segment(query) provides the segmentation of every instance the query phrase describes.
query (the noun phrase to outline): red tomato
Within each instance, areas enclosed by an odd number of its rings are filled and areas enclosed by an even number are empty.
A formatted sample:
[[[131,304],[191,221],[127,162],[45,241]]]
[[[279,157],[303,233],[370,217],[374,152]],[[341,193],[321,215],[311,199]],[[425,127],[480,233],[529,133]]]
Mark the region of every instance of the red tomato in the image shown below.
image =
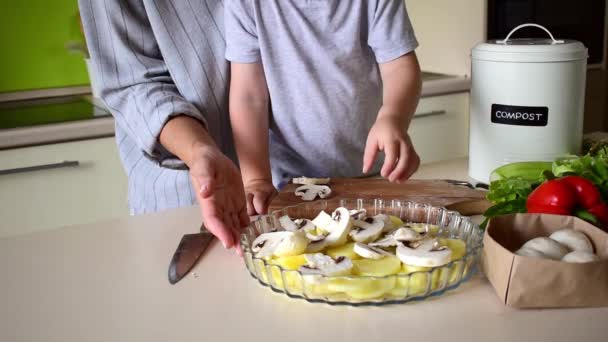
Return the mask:
[[[576,191],[570,186],[567,183],[556,180],[551,180],[542,184],[533,191],[529,196],[527,200],[526,205],[528,212],[568,215],[571,214],[577,203]]]
[[[608,231],[608,205],[603,203],[601,203],[590,209],[588,211],[596,217],[602,224],[605,231]]]
[[[571,211],[570,210],[559,207],[553,206],[545,206],[529,204],[528,206],[527,204],[527,212],[530,213],[555,214],[553,215],[571,215]]]
[[[587,179],[582,177],[576,176],[567,176],[559,179],[559,181],[565,183],[569,185],[575,190],[576,194],[577,201],[579,205],[588,210],[596,206],[601,203],[601,195],[599,191],[593,183]]]

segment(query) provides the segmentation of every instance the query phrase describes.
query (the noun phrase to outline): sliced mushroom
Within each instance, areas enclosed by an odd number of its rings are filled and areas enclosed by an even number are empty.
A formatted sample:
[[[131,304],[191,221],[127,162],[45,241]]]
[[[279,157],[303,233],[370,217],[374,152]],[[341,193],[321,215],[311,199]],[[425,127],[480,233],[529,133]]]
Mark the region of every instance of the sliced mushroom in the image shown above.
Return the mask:
[[[305,257],[307,261],[307,265],[302,266],[298,269],[302,274],[307,275],[341,276],[342,275],[348,275],[353,267],[353,263],[349,258],[343,257],[339,257],[335,260],[328,256],[318,253],[317,254],[307,255]]]
[[[548,258],[559,260],[569,252],[567,248],[556,241],[546,237],[537,237],[526,242],[520,249],[533,249],[538,251],[544,254]]]
[[[409,242],[407,245],[411,248],[417,249],[423,251],[430,251],[434,249],[439,248],[441,245],[438,239],[434,238],[428,238],[426,239]]]
[[[557,231],[550,235],[549,238],[558,242],[566,247],[571,251],[579,251],[593,254],[593,246],[591,242],[587,236],[582,232],[571,229],[563,229],[558,231]]]
[[[293,221],[296,225],[297,225],[298,229],[303,231],[308,232],[316,229],[316,227],[314,223],[311,220],[307,219],[297,219]]]
[[[268,257],[273,255],[278,256],[291,256],[301,254],[305,251],[310,241],[305,236],[303,232],[294,232],[280,231],[276,232],[264,233],[257,237],[253,242],[252,252],[256,253],[256,257]]]
[[[353,227],[349,234],[355,242],[367,243],[376,240],[381,234],[383,230],[385,224],[382,220],[372,217],[368,217],[365,221],[357,220],[353,220]]]
[[[341,207],[336,209],[332,214],[332,222],[329,228],[330,233],[326,238],[327,246],[335,246],[344,244],[347,240],[348,235],[352,228],[353,221],[346,208]]]
[[[395,240],[403,242],[409,242],[422,240],[425,234],[421,234],[412,229],[408,227],[402,227],[397,229],[391,234]]]
[[[382,220],[384,223],[383,232],[385,233],[389,233],[393,231],[396,228],[393,223],[389,215],[383,214],[379,214],[374,216],[375,220],[376,219]]]
[[[288,215],[284,215],[279,218],[279,223],[284,230],[293,232],[299,230],[298,226]]]
[[[315,200],[317,196],[322,199],[327,198],[331,194],[331,190],[328,186],[322,185],[304,185],[297,188],[295,192],[295,195],[302,198],[302,200],[307,201],[311,201]]]
[[[585,263],[598,261],[599,259],[596,255],[588,252],[580,251],[574,251],[565,255],[561,260],[561,261],[573,263]]]
[[[316,227],[322,229],[320,230],[328,231],[330,230],[333,223],[332,216],[325,212],[326,211],[321,211],[317,216],[316,218],[312,220],[312,222]]]
[[[373,242],[369,243],[370,246],[375,247],[380,247],[384,248],[397,246],[400,242],[394,238],[395,237],[391,234],[387,234],[387,235],[383,237],[383,238]]]
[[[292,179],[293,184],[308,185],[326,185],[330,183],[330,178],[314,178],[302,177],[298,177]]]
[[[411,242],[418,241],[424,238],[424,234],[418,233],[412,229],[408,227],[401,227],[390,233],[384,236],[382,239],[369,243],[370,246],[375,247],[381,247],[383,248],[397,246],[402,242]]]
[[[404,244],[399,244],[397,248],[397,256],[403,263],[410,266],[427,267],[436,267],[448,264],[451,260],[452,251],[448,248],[440,245],[436,239],[427,239],[413,243],[414,246],[408,246]]]
[[[365,209],[356,209],[354,210],[350,210],[349,212],[351,217],[356,220],[364,220],[366,217],[367,210]]]
[[[317,228],[314,223],[310,220],[306,219],[297,219],[293,221],[293,226],[298,230],[296,231],[301,231],[305,233],[306,237],[312,242],[323,240],[327,234],[317,234]]]
[[[319,240],[315,241],[311,241],[308,245],[306,251],[304,252],[308,254],[311,253],[317,253],[328,247],[328,241],[326,241],[326,235],[322,235],[323,238]]]
[[[387,256],[391,256],[392,254],[379,248],[378,248],[361,243],[358,242],[354,244],[353,251],[358,255],[364,258],[371,259],[379,259],[383,258]]]

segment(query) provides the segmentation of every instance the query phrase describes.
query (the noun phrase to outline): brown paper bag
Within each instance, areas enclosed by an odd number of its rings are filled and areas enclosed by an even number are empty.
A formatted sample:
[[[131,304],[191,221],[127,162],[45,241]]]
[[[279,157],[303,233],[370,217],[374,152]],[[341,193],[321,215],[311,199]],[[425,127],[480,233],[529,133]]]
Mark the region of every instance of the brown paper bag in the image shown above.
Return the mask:
[[[484,272],[495,289],[498,295],[506,305],[519,308],[597,307],[608,306],[608,233],[576,217],[539,214],[516,214],[496,217],[489,222],[484,238],[483,260],[482,265]],[[533,238],[543,236],[547,237],[552,233],[565,227],[581,231],[587,235],[593,243],[596,254],[602,259],[597,262],[583,264],[569,263],[546,259],[520,256],[513,253],[527,241]]]

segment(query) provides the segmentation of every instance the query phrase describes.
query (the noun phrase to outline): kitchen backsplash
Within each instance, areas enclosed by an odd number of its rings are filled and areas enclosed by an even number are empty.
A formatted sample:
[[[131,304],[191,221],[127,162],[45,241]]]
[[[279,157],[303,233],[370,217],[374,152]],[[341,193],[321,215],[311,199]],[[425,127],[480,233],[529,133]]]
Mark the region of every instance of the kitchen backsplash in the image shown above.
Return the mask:
[[[1,45],[0,62],[0,93],[36,89],[75,86],[88,84],[89,80],[82,54],[68,51],[68,43],[82,43],[78,17],[77,0],[0,0],[0,41]]]

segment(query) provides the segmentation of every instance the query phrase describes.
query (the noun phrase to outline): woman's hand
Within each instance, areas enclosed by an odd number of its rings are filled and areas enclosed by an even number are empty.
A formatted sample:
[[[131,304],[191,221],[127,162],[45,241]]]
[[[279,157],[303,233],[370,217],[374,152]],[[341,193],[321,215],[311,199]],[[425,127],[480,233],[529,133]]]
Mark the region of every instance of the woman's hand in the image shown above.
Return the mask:
[[[240,173],[233,162],[214,146],[202,146],[194,149],[189,167],[192,181],[202,213],[203,220],[207,229],[221,241],[225,248],[239,247],[240,234],[250,221],[247,212],[246,199]]]
[[[244,185],[247,201],[247,212],[250,216],[267,214],[269,205],[272,200],[278,193],[270,180],[264,179],[256,179],[254,180],[246,181]]]
[[[369,172],[375,161],[378,151],[383,151],[385,155],[385,159],[381,172],[381,176],[386,178],[391,182],[401,182],[407,180],[418,168],[420,163],[420,159],[413,146],[410,137],[405,131],[405,124],[397,116],[385,115],[379,115],[368,136],[364,155],[363,170],[364,173]]]

